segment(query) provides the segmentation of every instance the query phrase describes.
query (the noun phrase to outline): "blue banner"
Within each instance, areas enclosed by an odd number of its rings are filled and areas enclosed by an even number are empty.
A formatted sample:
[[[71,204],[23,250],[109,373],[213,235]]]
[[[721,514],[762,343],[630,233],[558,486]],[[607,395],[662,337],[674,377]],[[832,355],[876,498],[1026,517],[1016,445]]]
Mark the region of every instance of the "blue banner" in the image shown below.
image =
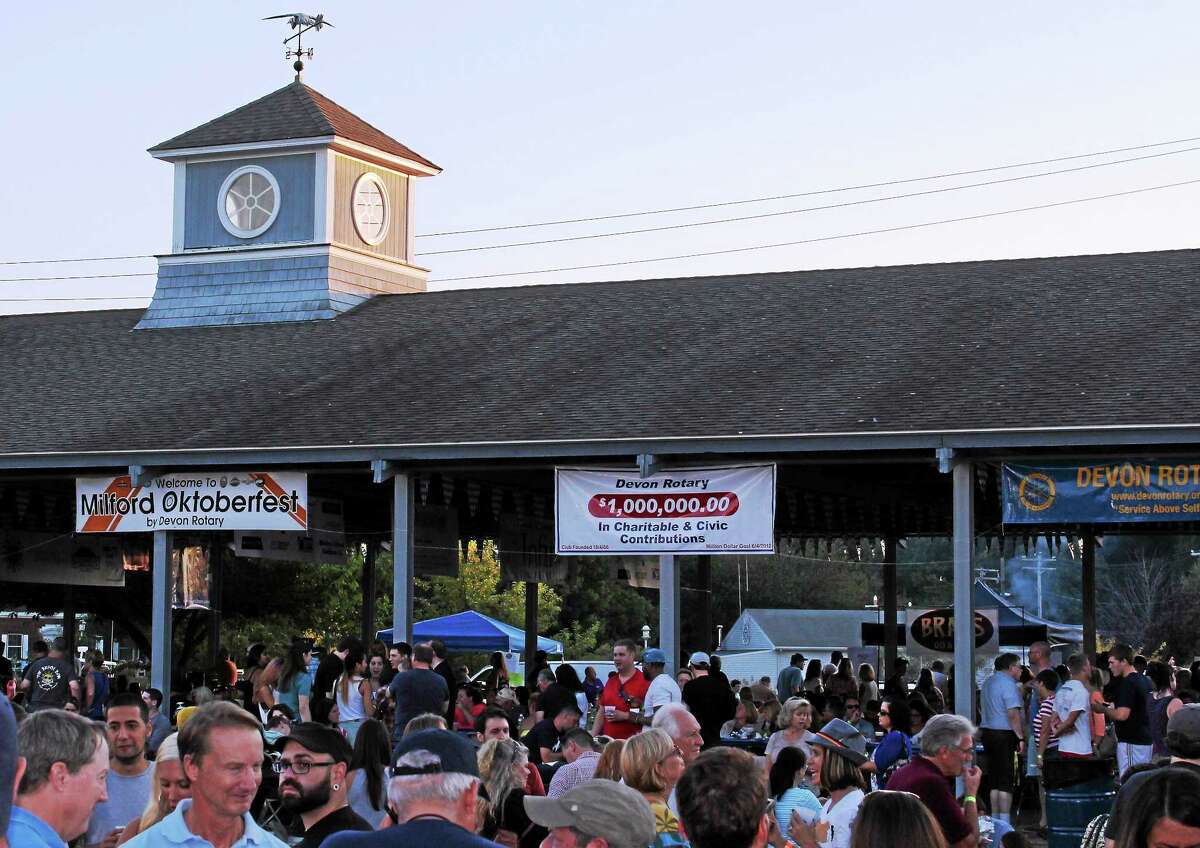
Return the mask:
[[[1106,523],[1187,521],[1200,519],[1200,460],[1169,462],[1123,462],[1033,466],[1003,464],[1003,519],[1005,523]]]

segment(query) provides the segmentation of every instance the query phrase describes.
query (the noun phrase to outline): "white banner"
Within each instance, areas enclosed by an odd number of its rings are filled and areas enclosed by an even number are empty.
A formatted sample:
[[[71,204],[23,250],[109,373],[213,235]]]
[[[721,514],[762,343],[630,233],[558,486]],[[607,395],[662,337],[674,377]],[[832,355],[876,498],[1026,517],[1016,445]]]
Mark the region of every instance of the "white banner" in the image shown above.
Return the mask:
[[[555,533],[557,554],[566,555],[687,553],[708,554],[769,554],[775,552],[774,527],[776,471],[774,464],[697,468],[664,472],[643,478],[637,471],[556,468]]]
[[[314,497],[309,498],[308,531],[235,531],[232,546],[234,554],[241,557],[324,564],[345,564],[349,561],[344,529],[343,503],[339,500]]]
[[[165,474],[153,478],[141,486],[133,486],[129,475],[76,479],[76,532],[94,533],[113,532],[144,532],[163,529],[180,530],[302,530],[308,527],[307,474],[294,472],[204,472]]]

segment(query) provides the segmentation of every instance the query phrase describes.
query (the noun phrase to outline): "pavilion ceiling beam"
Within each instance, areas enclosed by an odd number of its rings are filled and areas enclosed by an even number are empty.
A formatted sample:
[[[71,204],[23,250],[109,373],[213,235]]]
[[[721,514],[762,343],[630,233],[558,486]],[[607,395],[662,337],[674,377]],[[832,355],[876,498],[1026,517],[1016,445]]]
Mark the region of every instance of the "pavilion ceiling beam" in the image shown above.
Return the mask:
[[[132,487],[140,487],[145,485],[155,477],[160,476],[164,470],[160,467],[137,465],[129,465],[128,470]]]
[[[399,465],[389,460],[379,459],[371,460],[371,469],[374,483],[379,484],[383,483],[393,478],[399,470]]]

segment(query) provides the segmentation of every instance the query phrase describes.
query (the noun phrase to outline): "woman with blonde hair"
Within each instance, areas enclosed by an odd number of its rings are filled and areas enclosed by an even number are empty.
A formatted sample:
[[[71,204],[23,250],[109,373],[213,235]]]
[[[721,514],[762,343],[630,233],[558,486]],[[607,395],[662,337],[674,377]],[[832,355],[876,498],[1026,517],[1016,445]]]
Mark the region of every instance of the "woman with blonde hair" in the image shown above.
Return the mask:
[[[603,779],[619,782],[622,778],[621,769],[621,758],[625,741],[620,739],[612,739],[605,744],[595,769],[594,778]]]
[[[533,822],[525,811],[523,800],[526,794],[524,790],[529,777],[528,749],[521,743],[512,739],[491,739],[482,746],[477,755],[481,781],[486,789],[487,799],[480,799],[482,821],[479,833],[484,839],[490,839],[502,845],[524,848],[537,848],[548,835],[549,831]]]
[[[184,773],[178,749],[178,733],[172,733],[163,740],[158,749],[157,757],[152,767],[151,789],[147,805],[141,816],[131,821],[123,830],[117,844],[123,844],[138,834],[152,827],[173,811],[181,800],[191,797],[191,785]]]
[[[804,698],[794,697],[787,700],[782,706],[778,720],[778,725],[781,729],[770,736],[765,751],[768,771],[781,749],[788,747],[796,747],[801,749],[807,757],[811,757],[811,743],[815,737],[808,729],[813,722],[813,711],[811,703]]]
[[[650,848],[661,848],[688,844],[678,819],[668,806],[668,799],[682,775],[685,767],[682,751],[675,745],[671,737],[662,728],[651,728],[628,739],[621,753],[621,771],[625,784],[641,793],[649,804],[655,819],[656,837]]]

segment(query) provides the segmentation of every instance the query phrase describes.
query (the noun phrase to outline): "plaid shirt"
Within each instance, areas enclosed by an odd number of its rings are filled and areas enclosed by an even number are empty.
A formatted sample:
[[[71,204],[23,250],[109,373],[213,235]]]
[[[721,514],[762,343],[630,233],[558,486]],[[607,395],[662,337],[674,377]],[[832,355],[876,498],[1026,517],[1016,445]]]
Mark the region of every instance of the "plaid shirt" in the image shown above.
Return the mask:
[[[600,758],[600,754],[588,750],[572,763],[561,766],[555,772],[547,791],[547,797],[559,797],[571,789],[586,781],[593,779],[596,768]]]

